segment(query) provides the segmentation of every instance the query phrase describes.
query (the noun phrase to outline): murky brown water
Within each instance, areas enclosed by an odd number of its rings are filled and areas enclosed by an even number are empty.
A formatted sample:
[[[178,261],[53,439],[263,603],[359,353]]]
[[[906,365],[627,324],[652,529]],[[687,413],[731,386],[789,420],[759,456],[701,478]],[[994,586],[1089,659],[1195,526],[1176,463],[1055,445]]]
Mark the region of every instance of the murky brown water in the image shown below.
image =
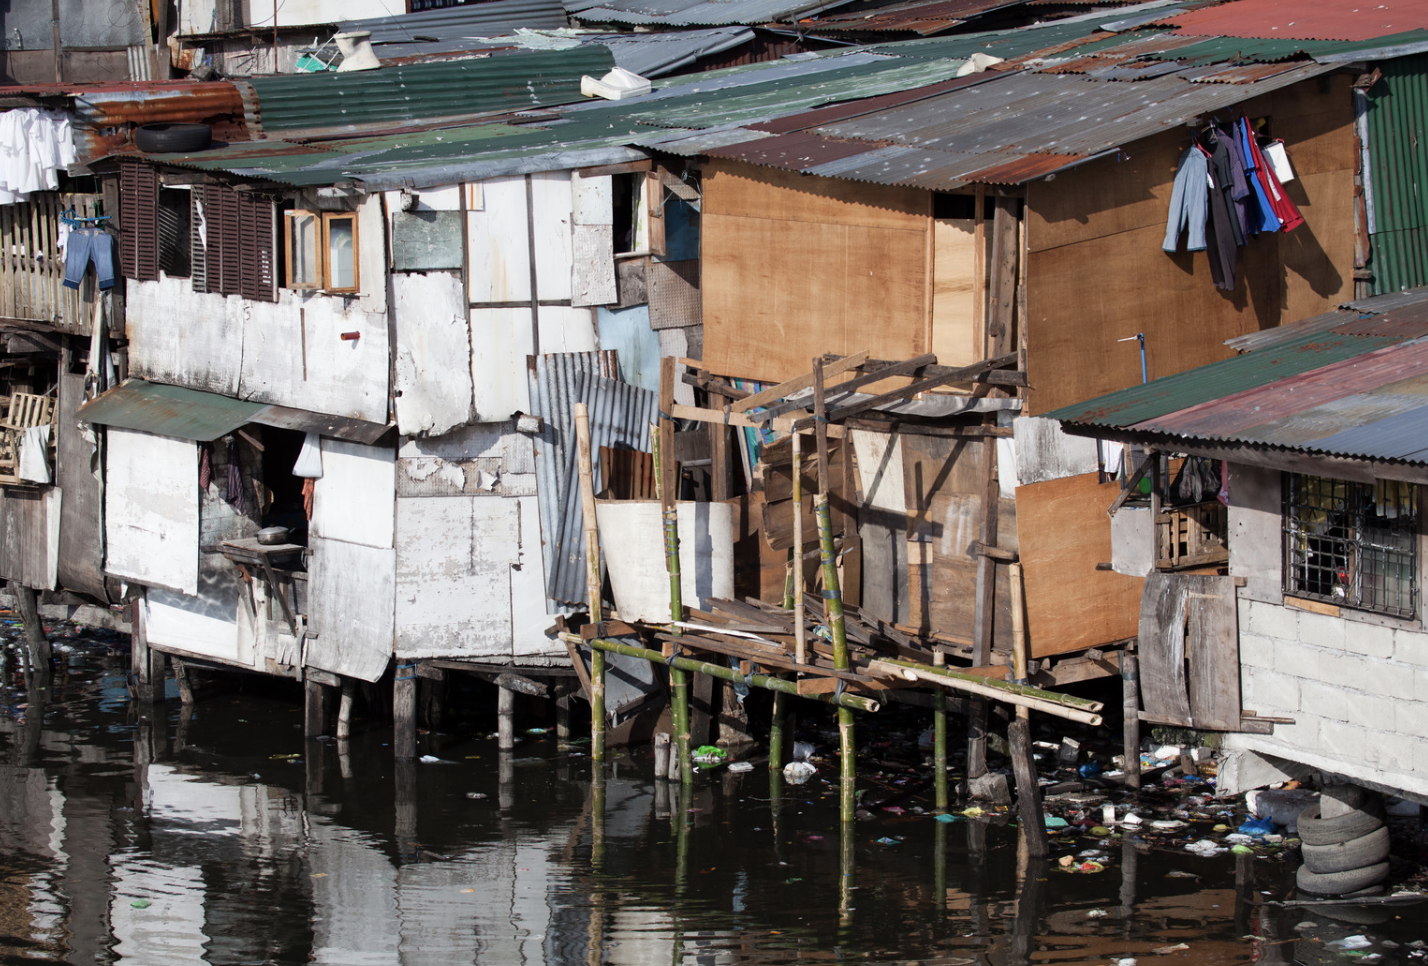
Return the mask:
[[[645,754],[615,760],[598,783],[588,759],[536,734],[504,757],[485,734],[430,736],[423,749],[442,761],[394,766],[385,729],[361,721],[352,742],[303,742],[297,693],[236,694],[230,685],[207,692],[189,714],[170,701],[152,723],[139,718],[124,689],[127,655],[100,642],[71,641],[42,716],[10,661],[0,704],[0,963],[200,963],[463,964],[548,963],[675,964],[862,962],[1109,964],[1132,957],[1146,963],[1331,962],[1343,955],[1329,942],[1355,933],[1402,944],[1347,951],[1386,963],[1417,961],[1423,907],[1378,910],[1369,924],[1337,923],[1313,912],[1261,904],[1288,895],[1294,862],[1280,857],[1188,855],[1174,842],[1074,837],[1057,841],[1051,862],[1019,861],[1015,826],[879,811],[841,838],[834,789],[823,781],[772,789],[766,770],[700,775],[693,789],[656,787]],[[1061,871],[1058,857],[1095,850],[1106,871],[1085,875]],[[914,794],[901,806],[931,808]]]

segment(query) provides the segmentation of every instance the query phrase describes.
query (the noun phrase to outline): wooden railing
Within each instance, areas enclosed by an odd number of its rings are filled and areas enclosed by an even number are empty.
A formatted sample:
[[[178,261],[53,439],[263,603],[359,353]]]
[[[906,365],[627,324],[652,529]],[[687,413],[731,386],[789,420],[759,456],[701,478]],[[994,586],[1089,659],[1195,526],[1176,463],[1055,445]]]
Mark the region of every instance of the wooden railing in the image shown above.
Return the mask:
[[[92,272],[87,275],[78,290],[62,286],[65,268],[61,239],[61,212],[73,208],[78,216],[93,216],[101,196],[96,194],[65,194],[46,192],[33,194],[30,202],[0,206],[0,318],[32,321],[49,324],[66,331],[85,333],[89,331],[96,295],[96,282]],[[119,268],[116,245],[115,272]]]

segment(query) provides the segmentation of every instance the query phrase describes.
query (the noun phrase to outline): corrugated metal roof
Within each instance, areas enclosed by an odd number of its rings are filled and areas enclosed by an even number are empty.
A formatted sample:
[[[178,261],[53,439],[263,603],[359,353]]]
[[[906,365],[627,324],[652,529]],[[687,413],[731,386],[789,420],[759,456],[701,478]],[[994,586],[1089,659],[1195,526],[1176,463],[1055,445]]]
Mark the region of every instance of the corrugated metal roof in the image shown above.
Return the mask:
[[[591,38],[590,42],[603,44],[610,49],[618,66],[648,78],[659,77],[693,63],[700,58],[717,54],[753,40],[754,30],[740,25],[705,29],[651,33],[601,34]]]
[[[182,439],[210,441],[231,433],[248,422],[267,407],[263,404],[244,401],[220,395],[131,378],[121,385],[102,394],[79,408],[76,413],[83,421]]]
[[[1372,207],[1370,242],[1371,249],[1372,289],[1377,294],[1428,284],[1428,185],[1428,55],[1419,55],[1382,63],[1383,78],[1369,92],[1366,118],[1370,164],[1367,194]]]
[[[346,21],[341,24],[342,31],[366,30],[372,32],[371,41],[374,45],[415,42],[418,37],[429,37],[438,42],[479,37],[491,37],[514,32],[517,28],[552,29],[566,27],[568,22],[564,7],[559,0],[485,0],[453,7],[370,19]]]
[[[1275,62],[1303,56],[1325,63],[1341,62],[1351,58],[1370,58],[1387,44],[1410,44],[1428,42],[1428,31],[1414,30],[1380,38],[1358,41],[1313,40],[1286,38],[1249,38],[1233,36],[1216,36],[1197,38],[1196,42],[1160,54],[1146,53],[1146,57],[1206,63],[1235,62]]]
[[[574,418],[574,403],[584,402],[589,409],[592,453],[598,454],[601,446],[650,451],[649,425],[658,419],[658,394],[620,381],[614,352],[549,354],[535,357],[529,376],[532,413],[542,417],[546,424],[535,446],[538,502],[541,521],[547,593],[557,609],[566,612],[585,606],[586,576]],[[596,493],[604,487],[598,459],[593,466]]]
[[[249,81],[259,97],[262,129],[266,132],[332,130],[374,124],[521,110],[579,100],[581,75],[602,75],[615,65],[608,48],[596,44],[559,51],[515,51],[482,58],[388,67],[372,71],[255,77]]]
[[[1428,5],[1419,0],[1378,0],[1372,3],[1347,3],[1342,0],[1233,0],[1225,3],[1181,14],[1167,21],[1187,33],[1247,37],[1288,38],[1347,41],[1368,40],[1413,29],[1428,29]]]
[[[1359,301],[1364,310],[1330,312],[1290,327],[1295,337],[1273,344],[1261,337],[1259,347],[1244,355],[1051,412],[1047,416],[1071,423],[1112,427],[1129,432],[1303,450],[1326,454],[1376,460],[1428,461],[1428,289],[1410,299],[1406,294]]]

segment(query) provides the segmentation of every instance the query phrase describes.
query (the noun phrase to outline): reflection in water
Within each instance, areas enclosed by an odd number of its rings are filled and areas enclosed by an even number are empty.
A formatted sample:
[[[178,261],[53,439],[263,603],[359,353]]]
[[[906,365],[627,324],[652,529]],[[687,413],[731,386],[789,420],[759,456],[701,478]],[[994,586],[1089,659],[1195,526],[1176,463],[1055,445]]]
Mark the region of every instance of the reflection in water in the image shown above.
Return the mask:
[[[1292,869],[1279,861],[1249,856],[1196,857],[1132,841],[1058,840],[1052,861],[1030,859],[1014,825],[888,813],[839,827],[839,787],[818,781],[783,788],[776,772],[700,775],[694,785],[650,781],[648,758],[639,754],[600,765],[537,737],[504,753],[490,740],[441,737],[439,763],[395,763],[383,731],[362,727],[342,742],[304,742],[299,701],[214,694],[188,710],[171,701],[151,722],[114,694],[121,659],[89,654],[89,666],[62,670],[46,692],[11,681],[0,733],[0,958],[74,963],[566,964],[636,965],[843,962],[955,964],[1105,963],[1184,943],[1196,964],[1289,963],[1351,933],[1406,943],[1419,938],[1420,909],[1397,910],[1380,921],[1339,923],[1324,912],[1265,905],[1287,895]],[[1103,853],[1101,874],[1068,874],[1054,859],[1089,848]]]

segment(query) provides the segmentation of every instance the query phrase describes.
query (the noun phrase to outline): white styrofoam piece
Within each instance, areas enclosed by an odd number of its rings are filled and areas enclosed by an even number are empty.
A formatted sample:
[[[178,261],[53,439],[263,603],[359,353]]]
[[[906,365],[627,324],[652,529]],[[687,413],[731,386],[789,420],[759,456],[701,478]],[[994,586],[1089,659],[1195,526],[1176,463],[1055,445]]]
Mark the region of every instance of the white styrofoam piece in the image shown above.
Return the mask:
[[[622,620],[664,623],[670,621],[669,580],[665,567],[661,505],[654,501],[598,501],[597,519],[602,536],[602,547],[618,611]],[[680,502],[678,506],[682,600],[686,606],[703,609],[708,598],[733,596],[733,527],[731,504]]]
[[[162,587],[192,595],[197,594],[198,578],[199,523],[198,450],[195,442],[109,427],[106,460],[105,513],[106,572],[150,586]]]
[[[1117,573],[1131,576],[1144,577],[1153,572],[1155,568],[1154,529],[1149,508],[1136,506],[1122,506],[1110,519],[1112,546],[1112,568]]]

